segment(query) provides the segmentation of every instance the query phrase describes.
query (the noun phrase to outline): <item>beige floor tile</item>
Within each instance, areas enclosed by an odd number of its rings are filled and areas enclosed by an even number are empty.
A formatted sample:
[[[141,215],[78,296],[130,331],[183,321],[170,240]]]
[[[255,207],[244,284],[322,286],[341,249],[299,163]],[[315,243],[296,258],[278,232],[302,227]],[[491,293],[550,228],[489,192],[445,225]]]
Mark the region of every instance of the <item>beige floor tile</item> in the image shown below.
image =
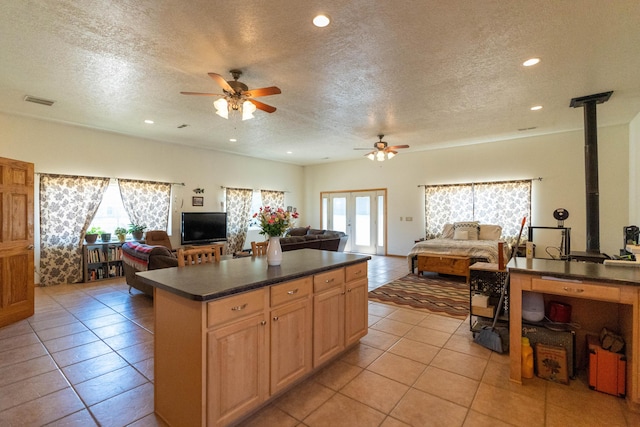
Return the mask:
[[[131,366],[126,366],[119,369],[75,385],[76,392],[87,406],[91,406],[95,404],[137,387],[148,382],[148,380]]]
[[[57,352],[51,355],[60,367],[65,367],[77,363],[111,352],[111,348],[101,341],[97,341]]]
[[[0,328],[0,341],[6,338],[14,337],[14,336],[26,334],[33,333],[33,331],[28,321],[24,320],[13,324]]]
[[[82,410],[74,413],[63,418],[46,425],[46,427],[96,427],[97,425],[95,421],[87,409]]]
[[[408,332],[404,337],[412,340],[421,342],[435,346],[440,347],[444,346],[451,336],[451,334],[444,332],[418,326],[416,326]]]
[[[153,412],[153,385],[150,383],[146,383],[136,388],[130,390],[90,407],[89,409],[98,421],[100,425],[107,426],[125,426],[150,414]]]
[[[92,330],[117,324],[123,322],[128,322],[128,319],[120,314],[116,313],[117,314],[113,314],[92,319],[83,320],[83,324]]]
[[[141,361],[145,360],[154,356],[154,344],[153,340],[139,344],[138,344],[118,350],[117,353],[131,364],[135,364]]]
[[[430,363],[440,350],[440,348],[432,345],[421,342],[411,340],[406,338],[402,338],[388,350],[391,353],[425,364],[425,365]]]
[[[388,319],[394,320],[413,325],[416,325],[423,321],[426,318],[430,316],[429,314],[418,312],[414,310],[406,309],[399,309],[386,316],[387,320]]]
[[[2,352],[16,349],[22,347],[39,343],[40,341],[38,337],[35,333],[31,332],[26,334],[17,335],[0,340],[0,348]]]
[[[83,404],[70,387],[65,388],[11,408],[5,411],[0,412],[0,425],[7,426],[37,426],[46,424],[83,409]]]
[[[38,331],[37,333],[39,337],[42,341],[47,341],[65,336],[76,334],[82,332],[88,331],[85,325],[79,321],[59,326]]]
[[[453,334],[444,346],[444,348],[466,354],[486,359],[489,359],[492,353],[492,351],[474,342],[469,338],[465,336]]]
[[[386,350],[396,343],[400,338],[398,336],[384,332],[371,329],[369,329],[367,335],[362,338],[360,342],[371,347],[377,348],[382,350]]]
[[[154,412],[128,425],[127,427],[169,427],[159,416],[157,416]]]
[[[369,302],[368,309],[368,313],[377,316],[381,317],[385,317],[394,312],[398,310],[398,309],[392,306],[373,302]]]
[[[281,427],[294,427],[298,425],[299,421],[274,405],[269,405],[258,412],[254,415],[246,419],[239,424],[243,427],[272,427],[276,426]]]
[[[0,387],[0,411],[8,409],[12,407],[17,406],[51,393],[68,387],[69,385],[63,375],[59,370],[54,370],[27,379],[19,382]]]
[[[505,389],[481,383],[475,398],[470,408],[487,416],[495,417],[503,421],[519,426],[527,426],[531,427],[540,426],[544,426],[545,418],[545,404],[544,400],[539,400],[520,394],[512,393]]]
[[[458,329],[463,322],[460,320],[439,315],[433,314],[428,316],[423,320],[419,324],[419,326],[436,330],[447,333],[452,334]]]
[[[103,340],[108,338],[129,332],[140,328],[133,322],[125,318],[119,314],[115,315],[116,316],[124,320],[113,324],[107,325],[93,329],[94,333]]]
[[[387,416],[383,422],[380,426],[381,427],[411,427],[410,425],[405,423],[390,416]]]
[[[11,364],[4,367],[0,368],[0,387],[30,378],[57,369],[54,361],[48,354],[40,357]]]
[[[368,314],[368,326],[370,327],[380,320],[384,318],[383,317],[377,316],[370,314]]]
[[[565,426],[580,427],[605,426],[610,427],[626,427],[627,423],[624,417],[621,413],[613,418],[609,416],[611,411],[606,411],[606,413],[600,413],[596,411],[591,411],[588,407],[584,406],[580,408],[569,408],[557,406],[552,403],[548,403],[546,413],[545,426],[550,427],[563,427]]]
[[[121,368],[127,365],[127,362],[115,352],[109,352],[109,353],[72,365],[62,368],[62,370],[70,383],[74,385],[88,380]]]
[[[376,427],[380,425],[386,416],[382,413],[350,398],[337,393],[319,408],[303,420],[304,424],[310,427],[352,427],[356,426],[363,427]]]
[[[384,318],[379,321],[369,328],[375,330],[376,330],[388,333],[399,336],[403,336],[405,334],[411,329],[413,328],[413,325],[406,323],[389,319],[390,318]]]
[[[396,404],[410,388],[406,385],[390,379],[369,371],[364,370],[339,392],[386,414],[390,412]]]
[[[371,347],[361,343],[357,343],[355,347],[343,356],[341,360],[347,363],[355,365],[360,367],[365,368],[382,354],[384,353],[382,350]]]
[[[100,339],[92,332],[87,330],[82,332],[57,338],[43,342],[44,345],[50,353],[57,352],[75,347],[97,341]]]
[[[489,360],[445,349],[442,349],[436,356],[431,363],[431,365],[442,369],[468,377],[475,380],[479,380],[481,379],[487,364]]]
[[[313,377],[314,380],[327,387],[333,390],[338,391],[359,374],[363,370],[360,367],[338,360],[333,362]]]
[[[462,426],[467,412],[467,408],[463,407],[416,389],[410,389],[407,393],[393,410],[390,415],[412,426],[428,427],[429,426],[445,426],[449,427]]]
[[[63,308],[58,309],[41,313],[36,312],[35,314],[28,319],[29,322],[34,331],[38,331],[58,326],[79,321],[73,315]]]
[[[275,401],[274,405],[301,421],[327,401],[330,397],[334,395],[335,391],[319,383],[312,380],[307,380],[286,393]]]
[[[133,365],[134,369],[135,368],[150,381],[153,382],[154,380],[154,357],[141,361]]]
[[[545,380],[535,377],[531,379],[523,379],[523,384],[518,384],[508,380],[510,373],[510,365],[489,360],[482,378],[483,383],[506,389],[514,393],[518,393],[539,400],[544,400],[549,382]]]
[[[513,424],[508,423],[473,410],[470,410],[467,415],[463,427],[506,427],[513,426]]]
[[[462,406],[469,407],[471,404],[478,388],[480,382],[461,375],[442,370],[432,366],[428,366],[423,373],[414,384],[413,387],[425,392],[429,393]]]
[[[16,363],[18,361],[25,361],[42,356],[47,355],[46,348],[39,342],[33,344],[21,347],[15,348],[11,350],[0,352],[0,368]]]
[[[148,342],[153,341],[153,334],[146,330],[136,325],[135,328],[127,332],[107,338],[103,339],[104,342],[114,350],[118,350]]]
[[[427,365],[390,353],[385,353],[373,362],[367,369],[368,370],[397,381],[407,385],[412,385],[422,373],[425,369]]]
[[[98,309],[93,310],[85,309],[79,311],[73,314],[81,321],[85,321],[102,317],[111,315],[116,314],[116,311],[110,308],[105,306]]]

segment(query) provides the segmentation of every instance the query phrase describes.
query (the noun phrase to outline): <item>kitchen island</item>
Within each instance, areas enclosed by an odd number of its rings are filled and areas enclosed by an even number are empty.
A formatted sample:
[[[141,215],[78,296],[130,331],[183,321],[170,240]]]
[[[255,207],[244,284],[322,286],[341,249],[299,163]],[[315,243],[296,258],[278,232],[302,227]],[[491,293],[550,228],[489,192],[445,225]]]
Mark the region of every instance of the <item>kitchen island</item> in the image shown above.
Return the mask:
[[[154,287],[155,336],[154,387],[156,413],[171,426],[225,426],[242,419],[346,351],[368,332],[368,295],[367,262],[370,256],[309,249],[286,252],[281,267],[267,267],[266,257],[246,257],[193,267],[171,268],[137,273],[141,280]]]
[[[582,325],[578,332],[577,349],[583,356],[579,364],[586,368],[586,348],[585,337],[586,333],[598,336],[602,326],[617,331],[625,338],[627,363],[626,380],[626,397],[630,407],[637,411],[640,407],[640,268],[593,263],[540,259],[513,258],[507,265],[510,277],[509,313],[510,343],[510,379],[521,384],[522,291],[545,293],[545,301],[554,300],[572,305],[572,321]]]

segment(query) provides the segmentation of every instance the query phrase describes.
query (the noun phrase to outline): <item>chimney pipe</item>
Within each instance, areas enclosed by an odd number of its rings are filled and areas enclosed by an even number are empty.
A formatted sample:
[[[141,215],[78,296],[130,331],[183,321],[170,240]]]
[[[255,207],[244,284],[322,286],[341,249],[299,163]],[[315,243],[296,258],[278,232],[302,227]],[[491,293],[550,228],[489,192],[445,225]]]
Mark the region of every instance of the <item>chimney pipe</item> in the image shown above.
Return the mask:
[[[599,199],[598,174],[597,128],[596,105],[608,101],[613,91],[601,93],[572,99],[570,105],[572,108],[584,107],[585,155],[585,177],[586,199],[586,253],[600,254],[599,223]]]

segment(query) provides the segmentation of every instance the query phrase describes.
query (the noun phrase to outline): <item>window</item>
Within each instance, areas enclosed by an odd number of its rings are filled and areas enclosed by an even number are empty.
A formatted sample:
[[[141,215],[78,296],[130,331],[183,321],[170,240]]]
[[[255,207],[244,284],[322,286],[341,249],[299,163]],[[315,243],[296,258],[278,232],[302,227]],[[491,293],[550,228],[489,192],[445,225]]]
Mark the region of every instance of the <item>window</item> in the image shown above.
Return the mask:
[[[112,234],[112,240],[117,239],[113,231],[118,227],[128,228],[131,222],[127,213],[124,208],[121,197],[118,185],[116,181],[112,179],[109,184],[105,192],[102,200],[90,227],[99,227],[103,232]]]

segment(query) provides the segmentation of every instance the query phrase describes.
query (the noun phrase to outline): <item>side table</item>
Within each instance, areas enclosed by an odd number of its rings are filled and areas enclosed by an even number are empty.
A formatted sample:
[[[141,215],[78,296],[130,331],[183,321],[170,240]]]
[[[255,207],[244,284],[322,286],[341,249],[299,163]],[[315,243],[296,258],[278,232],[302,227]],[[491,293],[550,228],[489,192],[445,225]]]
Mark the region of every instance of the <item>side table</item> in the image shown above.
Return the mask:
[[[481,313],[474,312],[471,302],[474,294],[481,294],[489,297],[489,305],[495,307],[498,305],[502,289],[506,287],[502,308],[498,320],[504,323],[508,323],[509,309],[508,273],[506,267],[502,269],[495,263],[476,262],[469,267],[470,299],[469,297],[470,317],[470,331],[477,332],[482,325],[490,324],[493,320],[493,315],[489,316],[485,311]]]

